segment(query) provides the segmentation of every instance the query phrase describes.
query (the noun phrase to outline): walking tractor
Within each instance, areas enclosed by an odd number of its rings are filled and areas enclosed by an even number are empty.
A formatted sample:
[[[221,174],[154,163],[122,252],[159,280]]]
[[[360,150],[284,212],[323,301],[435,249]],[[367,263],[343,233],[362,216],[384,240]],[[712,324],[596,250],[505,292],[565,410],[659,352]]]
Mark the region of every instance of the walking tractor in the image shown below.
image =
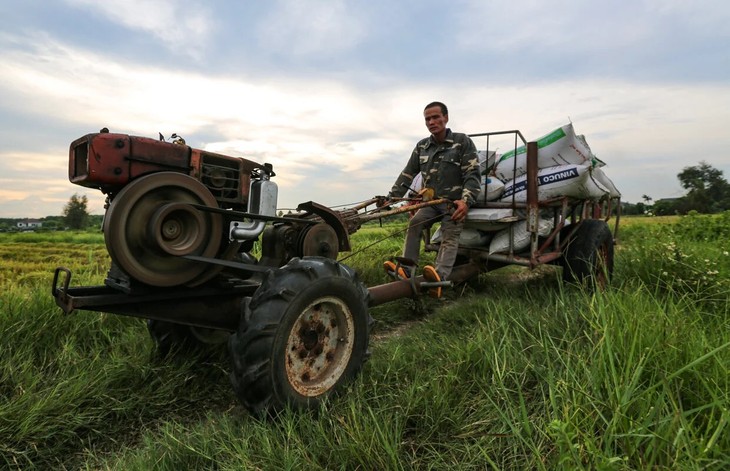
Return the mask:
[[[69,153],[69,176],[71,183],[100,190],[108,197],[102,232],[112,262],[103,286],[71,286],[72,273],[65,267],[56,268],[51,293],[63,311],[88,310],[145,318],[150,334],[163,354],[175,346],[228,342],[231,358],[231,381],[237,397],[251,412],[259,413],[289,406],[300,408],[313,407],[357,375],[367,357],[371,319],[368,308],[398,299],[421,296],[435,289],[461,283],[484,272],[508,265],[534,267],[544,264],[562,265],[565,280],[582,280],[603,287],[612,274],[614,242],[619,220],[611,231],[607,221],[618,206],[618,192],[586,190],[585,178],[579,190],[560,188],[548,194],[539,193],[560,180],[556,173],[586,173],[597,182],[599,167],[590,155],[579,165],[547,166],[541,163],[556,139],[526,142],[519,130],[473,135],[487,140],[487,151],[479,151],[484,161],[483,191],[468,216],[455,267],[449,280],[433,282],[416,275],[404,279],[391,272],[390,282],[368,288],[361,283],[355,270],[337,261],[338,254],[351,250],[350,236],[365,223],[445,201],[423,197],[408,200],[409,206],[383,206],[384,197],[375,197],[345,210],[335,210],[311,201],[300,204],[297,213],[283,217],[276,215],[278,191],[272,166],[192,148],[179,138],[172,142],[109,132],[106,128],[73,141]],[[489,140],[504,135],[514,136],[515,150],[499,157],[489,149]],[[438,250],[438,232],[426,235],[426,250]],[[512,178],[507,185],[497,177],[501,173]],[[495,199],[495,182],[503,186]],[[396,259],[398,264],[408,264],[408,260]]]

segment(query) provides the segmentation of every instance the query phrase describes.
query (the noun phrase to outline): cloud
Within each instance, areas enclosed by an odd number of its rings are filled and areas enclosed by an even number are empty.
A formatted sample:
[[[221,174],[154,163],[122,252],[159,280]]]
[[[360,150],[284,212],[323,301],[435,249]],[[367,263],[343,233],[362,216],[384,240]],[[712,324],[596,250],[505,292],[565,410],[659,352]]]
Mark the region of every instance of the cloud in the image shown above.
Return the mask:
[[[604,2],[577,2],[573,0],[558,0],[547,2],[532,0],[515,3],[506,0],[486,1],[472,0],[464,3],[463,8],[457,11],[453,36],[457,51],[470,51],[470,61],[486,65],[492,70],[484,75],[484,80],[514,83],[534,83],[583,77],[632,79],[649,83],[663,82],[724,81],[730,74],[730,55],[724,45],[729,35],[726,25],[730,19],[730,4],[709,0],[694,2],[655,0]]]
[[[54,168],[58,163],[58,155],[66,155],[65,151],[52,153],[53,152],[45,153],[15,152],[11,154],[0,154],[4,161],[12,162],[13,171],[21,173],[35,174],[39,172],[47,173],[49,168]]]
[[[9,106],[65,120],[86,123],[91,122],[138,131],[150,131],[172,126],[169,132],[181,134],[215,123],[220,134],[233,138],[245,134],[278,133],[285,129],[291,133],[315,133],[336,125],[339,133],[343,124],[341,117],[347,113],[353,130],[367,112],[363,98],[356,97],[339,84],[323,80],[302,83],[297,80],[252,83],[229,78],[146,67],[109,59],[105,56],[74,48],[46,38],[29,51],[0,51],[0,68],[5,88],[11,90],[8,96]]]
[[[391,113],[370,103],[373,96],[361,96],[353,89],[328,80],[280,80],[275,83],[253,82],[152,68],[111,60],[106,56],[75,48],[46,37],[40,37],[35,44],[26,43],[23,50],[11,47],[0,49],[0,92],[7,100],[8,112],[22,112],[91,132],[106,126],[115,132],[155,137],[158,130],[167,135],[175,132],[187,138],[190,145],[274,164],[281,187],[296,187],[311,175],[327,168],[354,174],[382,159],[391,151],[412,145],[412,137],[401,133],[400,112]],[[47,165],[55,167],[60,177],[65,176],[66,161],[59,165],[58,156],[67,153],[64,148],[52,152],[19,158],[0,156],[5,162],[27,162],[13,165],[16,172],[25,173]],[[214,138],[202,141],[195,135],[203,131]],[[64,146],[80,135],[66,137],[57,147]]]
[[[64,169],[59,172],[58,165],[44,171],[31,170],[23,173],[21,177],[11,176],[0,178],[0,216],[9,218],[32,217],[42,217],[61,214],[64,206],[72,194],[87,195],[89,201],[88,206],[89,212],[93,214],[103,214],[104,208],[104,196],[98,191],[73,185],[67,180],[64,159]],[[8,156],[0,153],[0,163],[8,160]]]
[[[209,38],[214,27],[214,22],[208,5],[204,2],[188,0],[129,0],[113,2],[108,2],[92,0],[64,0],[70,5],[84,10],[98,13],[108,21],[133,31],[145,33],[161,41],[170,49],[176,52],[181,52],[196,57],[200,57],[208,43]]]
[[[17,190],[2,188],[4,189],[0,189],[0,200],[6,203],[10,201],[22,200],[28,196],[28,192],[26,191]],[[0,179],[0,183],[8,184],[8,180],[4,179]]]
[[[364,15],[355,13],[353,4],[342,0],[277,0],[270,3],[272,10],[258,23],[257,30],[260,44],[265,46],[271,53],[278,53],[308,56],[317,55],[330,56],[352,48],[360,43],[365,37],[367,30],[364,20]]]
[[[694,35],[715,37],[720,36],[729,37],[730,33],[726,27],[730,20],[730,4],[713,0],[695,0],[688,2],[681,0],[644,0],[646,10],[651,14],[671,19],[679,25],[683,25],[687,28],[692,30]]]
[[[10,168],[14,178],[0,182],[4,191],[12,198],[41,191],[23,185],[23,174],[37,175],[39,186],[56,189],[50,197],[65,203],[74,191],[86,190],[69,184],[66,179],[66,150],[69,141],[107,125],[114,132],[156,137],[157,133],[183,135],[191,146],[274,164],[281,206],[291,207],[308,199],[334,206],[386,193],[419,138],[426,136],[421,114],[424,104],[438,98],[450,106],[450,124],[456,131],[469,132],[520,129],[528,139],[534,139],[571,120],[579,133],[584,133],[593,149],[608,165],[606,172],[630,201],[638,201],[642,193],[651,192],[653,197],[676,196],[676,175],[682,167],[706,160],[716,166],[724,157],[717,151],[730,145],[724,125],[730,121],[730,85],[721,82],[686,85],[640,82],[627,79],[584,77],[496,85],[473,73],[443,82],[425,75],[414,82],[390,79],[366,90],[344,77],[309,78],[296,74],[277,76],[276,80],[184,71],[162,65],[147,66],[70,45],[45,34],[22,36],[0,35],[0,104],[5,115],[44,118],[43,138],[38,139],[38,129],[30,129],[23,140],[29,148],[0,155],[0,167]],[[647,175],[667,174],[656,192],[646,189]],[[344,15],[344,5],[335,3],[335,14]],[[45,206],[41,213],[22,215],[41,216],[52,214]],[[53,174],[38,175],[46,166]],[[322,39],[332,32],[325,26]],[[59,214],[62,204],[53,211]]]
[[[586,4],[569,0],[556,0],[548,3],[537,0],[520,2],[517,7],[513,1],[501,0],[488,2],[470,1],[457,17],[460,23],[459,33],[456,38],[460,47],[483,49],[508,54],[528,50],[553,51],[553,58],[558,60],[565,54],[573,55],[596,44],[611,44],[611,48],[619,48],[630,42],[640,40],[646,33],[646,26],[642,26],[640,17],[632,18],[630,10],[636,9],[633,2],[627,2],[621,12],[609,5]],[[600,15],[600,27],[595,23]]]

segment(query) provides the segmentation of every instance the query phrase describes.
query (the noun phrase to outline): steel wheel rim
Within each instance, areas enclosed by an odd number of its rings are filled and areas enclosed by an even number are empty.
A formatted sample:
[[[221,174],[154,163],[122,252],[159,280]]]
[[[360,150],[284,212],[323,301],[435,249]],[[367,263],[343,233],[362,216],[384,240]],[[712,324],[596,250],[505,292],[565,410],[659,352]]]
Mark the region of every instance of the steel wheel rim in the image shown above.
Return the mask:
[[[345,372],[353,351],[355,331],[352,312],[341,299],[334,297],[322,297],[309,304],[296,320],[290,332],[286,346],[286,357],[285,368],[289,383],[296,392],[306,397],[316,397],[332,389]]]

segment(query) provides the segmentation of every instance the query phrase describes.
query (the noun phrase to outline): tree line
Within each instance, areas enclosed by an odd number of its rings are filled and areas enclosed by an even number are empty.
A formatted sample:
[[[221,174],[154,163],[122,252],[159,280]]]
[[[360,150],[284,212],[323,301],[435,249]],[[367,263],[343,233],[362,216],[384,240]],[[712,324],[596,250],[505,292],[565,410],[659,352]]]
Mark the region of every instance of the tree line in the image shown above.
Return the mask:
[[[37,231],[75,230],[96,229],[100,228],[103,219],[103,215],[91,215],[88,211],[88,198],[84,195],[73,194],[65,205],[60,216],[49,216],[37,219],[42,223],[42,227],[32,228]],[[6,232],[22,230],[18,228],[17,223],[28,218],[0,218],[0,232]]]
[[[681,185],[687,192],[684,196],[676,198],[668,198],[656,200],[646,194],[642,196],[643,201],[634,204],[626,203],[622,207],[623,214],[682,215],[692,211],[704,214],[711,214],[730,210],[730,184],[723,176],[723,172],[704,161],[700,161],[699,165],[685,167],[677,176]]]

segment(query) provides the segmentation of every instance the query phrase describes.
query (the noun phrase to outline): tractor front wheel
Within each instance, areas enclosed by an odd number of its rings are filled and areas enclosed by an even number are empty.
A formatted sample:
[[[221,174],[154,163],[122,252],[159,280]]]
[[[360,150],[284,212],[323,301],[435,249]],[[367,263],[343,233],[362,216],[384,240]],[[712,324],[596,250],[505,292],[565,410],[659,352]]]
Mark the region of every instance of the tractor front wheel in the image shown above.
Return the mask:
[[[287,406],[295,408],[312,408],[357,375],[368,355],[369,330],[371,322],[367,307],[367,291],[352,269],[333,260],[322,257],[294,258],[285,266],[270,273],[245,307],[238,331],[231,336],[229,343],[232,360],[231,382],[239,400],[253,413],[279,410]]]

